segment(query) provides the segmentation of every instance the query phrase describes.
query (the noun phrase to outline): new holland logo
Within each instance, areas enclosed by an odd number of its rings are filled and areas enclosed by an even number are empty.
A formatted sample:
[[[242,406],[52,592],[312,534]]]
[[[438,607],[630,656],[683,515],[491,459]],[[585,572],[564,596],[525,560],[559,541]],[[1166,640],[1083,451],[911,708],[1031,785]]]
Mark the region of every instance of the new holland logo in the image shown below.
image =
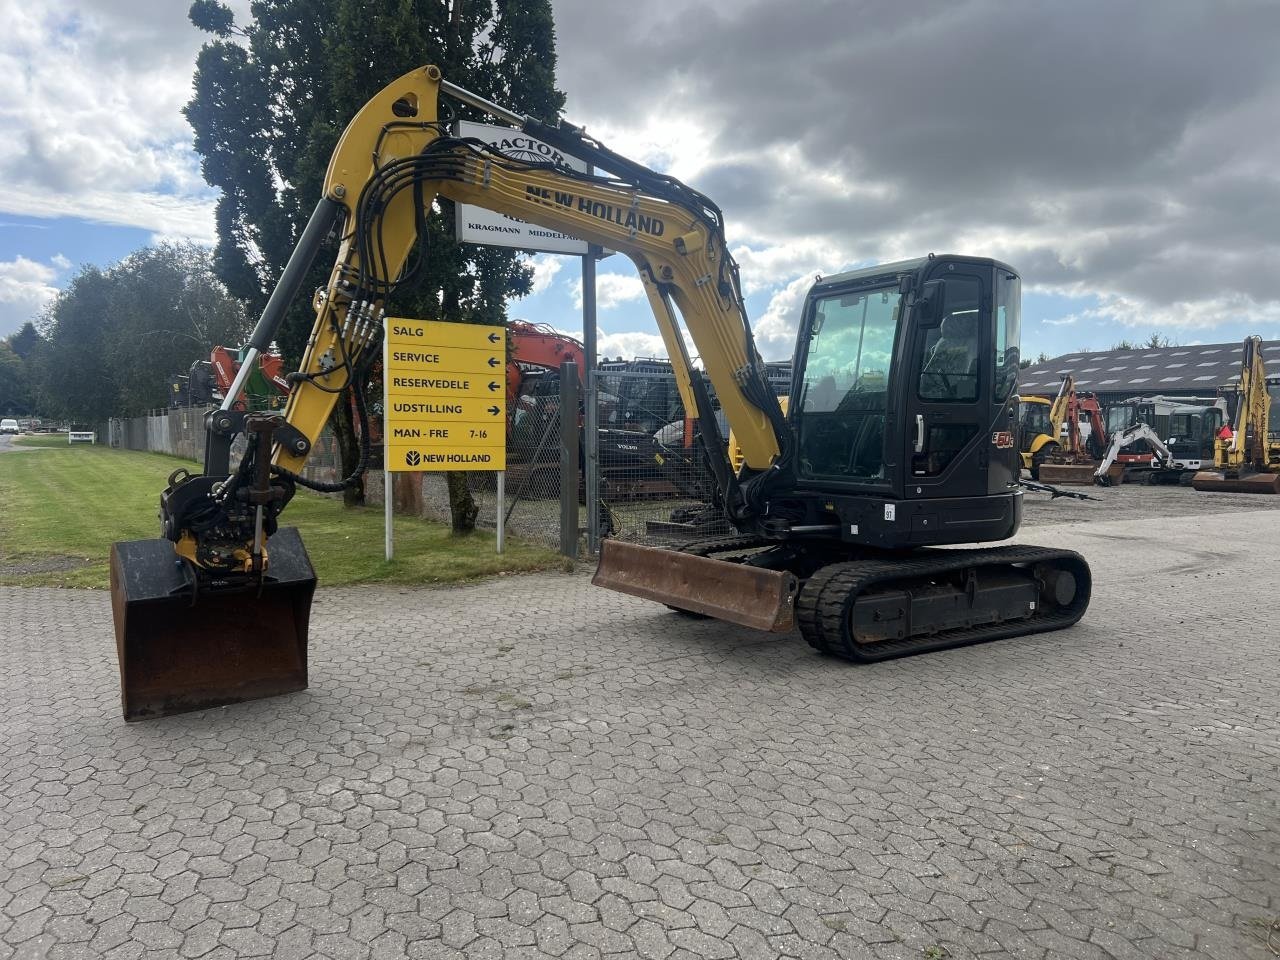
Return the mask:
[[[419,452],[411,450],[405,454],[405,460],[407,465],[412,466],[418,466],[421,462],[421,456]]]
[[[1009,449],[1014,446],[1013,433],[1010,431],[995,431],[992,436],[992,444],[999,449]]]

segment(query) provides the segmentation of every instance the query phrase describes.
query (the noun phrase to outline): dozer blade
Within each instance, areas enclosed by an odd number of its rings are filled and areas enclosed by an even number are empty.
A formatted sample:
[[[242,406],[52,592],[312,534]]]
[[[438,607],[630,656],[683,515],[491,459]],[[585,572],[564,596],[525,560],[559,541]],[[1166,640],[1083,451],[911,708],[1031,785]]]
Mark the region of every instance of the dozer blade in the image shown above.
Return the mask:
[[[1198,471],[1192,479],[1192,486],[1198,491],[1246,493],[1280,495],[1280,473],[1264,472],[1260,471],[1237,477],[1228,477],[1220,470]]]
[[[1039,477],[1040,482],[1057,484],[1080,485],[1094,485],[1095,464],[1061,464],[1045,463],[1040,466]]]
[[[307,688],[307,637],[310,606],[317,579],[296,528],[280,528],[269,542],[269,573],[262,585],[194,588],[170,541],[160,539],[115,543],[111,552],[111,595],[121,682],[123,714],[126,721],[149,719],[298,691]]]
[[[799,586],[797,578],[789,573],[613,540],[605,540],[601,546],[601,554],[593,584],[627,594],[659,602],[669,606],[760,630],[775,632],[788,632],[794,624],[795,599]]]

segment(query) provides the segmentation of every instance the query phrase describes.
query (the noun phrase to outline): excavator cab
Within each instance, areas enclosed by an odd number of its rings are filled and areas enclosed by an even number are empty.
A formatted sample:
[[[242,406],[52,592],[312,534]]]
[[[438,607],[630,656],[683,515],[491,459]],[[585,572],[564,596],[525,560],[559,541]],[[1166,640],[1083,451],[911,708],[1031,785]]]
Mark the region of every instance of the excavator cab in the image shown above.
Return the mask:
[[[892,521],[873,522],[882,546],[901,546],[912,541],[911,524],[917,527],[916,539],[934,541],[952,527],[946,510],[918,507],[923,502],[976,498],[988,505],[993,527],[1005,531],[1016,525],[1015,485],[1019,466],[1013,393],[1018,365],[1018,276],[1009,266],[994,261],[956,257],[931,257],[861,270],[820,280],[808,294],[795,360],[790,419],[796,440],[796,478],[800,490],[849,498],[850,507],[865,500],[888,497],[901,502]]]

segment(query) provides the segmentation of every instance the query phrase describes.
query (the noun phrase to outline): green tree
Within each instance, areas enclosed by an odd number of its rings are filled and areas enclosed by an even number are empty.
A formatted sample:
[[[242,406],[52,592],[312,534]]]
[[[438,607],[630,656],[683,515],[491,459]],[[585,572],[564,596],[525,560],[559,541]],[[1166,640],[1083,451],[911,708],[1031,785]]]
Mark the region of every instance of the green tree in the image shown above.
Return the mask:
[[[185,372],[194,360],[208,357],[213,345],[240,343],[249,327],[241,303],[230,296],[213,272],[212,255],[206,248],[191,243],[167,243],[141,249],[105,271],[95,266],[84,267],[55,299],[42,318],[45,338],[33,355],[33,376],[39,408],[82,423],[109,417],[135,415],[167,403],[169,379],[176,373]]]
[[[206,180],[221,191],[216,209],[218,274],[236,296],[261,309],[319,195],[328,159],[345,124],[372,94],[396,77],[428,61],[438,64],[448,79],[548,122],[557,118],[564,98],[554,87],[555,47],[551,0],[381,0],[257,0],[251,21],[240,28],[217,0],[198,0],[191,10],[193,23],[215,36],[199,52],[194,94],[186,109]],[[529,292],[531,273],[517,252],[456,243],[453,204],[441,199],[431,208],[418,252],[424,262],[414,283],[398,290],[386,306],[388,314],[489,323],[504,322],[506,299]],[[315,316],[302,298],[290,311],[278,340],[289,362],[298,363]],[[448,474],[454,532],[473,530],[477,511],[461,474]],[[339,402],[331,422],[339,441],[344,475],[353,471],[359,457],[347,403]],[[321,254],[304,289],[324,285],[335,247]],[[363,502],[363,486],[346,492],[348,504]],[[469,108],[457,108],[459,118],[484,119]]]
[[[34,354],[32,371],[36,404],[41,411],[60,419],[96,421],[115,412],[116,381],[107,361],[109,296],[110,282],[105,273],[96,266],[88,265],[82,268],[46,308],[39,321],[45,346]]]
[[[27,360],[39,346],[41,338],[32,321],[27,321],[19,330],[8,338],[7,342],[11,349],[23,360]]]
[[[9,416],[27,414],[31,413],[31,399],[28,373],[24,360],[13,350],[9,341],[0,341],[0,415]]]
[[[1127,339],[1122,339],[1112,345],[1111,350],[1132,350],[1137,349],[1135,344]]]

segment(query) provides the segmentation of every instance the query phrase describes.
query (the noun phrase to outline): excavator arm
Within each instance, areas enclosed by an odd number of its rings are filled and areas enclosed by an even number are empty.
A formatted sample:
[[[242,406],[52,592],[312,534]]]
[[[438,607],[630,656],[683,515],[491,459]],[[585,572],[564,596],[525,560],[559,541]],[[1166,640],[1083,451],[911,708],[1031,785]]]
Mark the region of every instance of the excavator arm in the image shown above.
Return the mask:
[[[1110,485],[1109,471],[1124,447],[1139,441],[1145,441],[1154,449],[1157,459],[1165,464],[1171,463],[1174,458],[1168,447],[1159,437],[1155,430],[1140,420],[1113,436],[1104,456],[1094,473],[1094,481],[1100,485]]]
[[[574,127],[542,125],[443,80],[439,68],[429,65],[404,75],[375,94],[348,124],[333,153],[319,200],[252,334],[240,369],[220,408],[209,415],[203,474],[175,471],[161,497],[162,540],[115,544],[112,553],[112,591],[126,719],[138,719],[305,688],[307,621],[315,577],[296,531],[278,528],[278,519],[299,485],[333,493],[357,479],[367,461],[369,430],[362,429],[362,459],[351,477],[330,484],[305,478],[301,469],[344,389],[363,380],[381,337],[385,302],[414,270],[407,263],[437,197],[482,206],[621,252],[635,263],[669,353],[683,402],[701,418],[703,441],[730,520],[744,521],[763,509],[766,482],[787,466],[791,437],[748,326],[736,265],[728,252],[721,212],[708,198],[679,182],[609,151]],[[313,297],[315,321],[282,416],[247,413],[234,408],[247,379],[271,343],[321,247],[335,230],[340,244],[329,280]],[[498,118],[589,162],[600,176],[513,158],[478,140],[455,138],[442,94]],[[716,426],[708,389],[693,367],[679,321],[683,320],[746,459],[736,475]],[[231,445],[239,435],[249,439],[246,455],[232,468]],[[203,613],[196,621],[179,611],[199,598]],[[366,420],[362,389],[353,390],[357,416]],[[245,616],[243,594],[256,595],[254,617]],[[179,644],[170,640],[174,621],[182,624]]]
[[[782,412],[768,383],[746,319],[736,265],[727,250],[720,211],[710,200],[685,185],[610,152],[573,127],[550,126],[513,113],[442,80],[437,68],[426,67],[406,75],[372,98],[351,123],[334,153],[316,217],[330,218],[335,205],[344,226],[342,245],[327,289],[315,295],[316,322],[285,417],[312,444],[363,351],[376,336],[383,306],[417,237],[423,213],[437,197],[482,206],[617,250],[635,262],[674,367],[678,386],[687,408],[704,412],[679,322],[682,317],[752,470],[767,471],[784,451]],[[453,138],[438,113],[441,92],[488,112],[594,164],[606,176],[590,176],[555,166],[514,159],[479,141]],[[295,473],[306,460],[300,446],[278,445],[274,464]]]
[[[723,502],[736,520],[751,514],[760,484],[740,484],[715,429],[708,392],[695,372],[680,326],[682,318],[743,452],[747,475],[762,478],[787,454],[788,439],[783,412],[769,384],[745,315],[737,268],[727,249],[721,212],[709,199],[679,182],[612,153],[573,127],[551,126],[514,114],[442,79],[438,69],[429,65],[405,75],[376,94],[352,120],[337,145],[325,178],[323,195],[251,339],[251,350],[219,413],[212,418],[204,480],[230,474],[230,440],[247,428],[232,410],[247,371],[272,340],[305,272],[332,226],[340,229],[340,247],[327,286],[314,294],[315,323],[281,422],[273,425],[270,477],[279,483],[334,489],[305,479],[300,470],[344,388],[356,380],[371,345],[380,337],[385,301],[400,282],[430,205],[439,197],[484,207],[622,252],[635,263],[671,359],[683,402],[700,416]],[[166,491],[166,533],[194,566],[253,573],[266,567],[265,540],[292,491],[278,489],[272,500],[254,505],[255,536],[241,545],[226,537],[214,548],[202,543],[183,512],[207,513],[207,498],[226,501],[228,487],[245,497],[250,469],[243,463],[230,485],[217,480],[207,492],[186,488]],[[589,161],[605,175],[586,175],[551,164],[514,159],[477,140],[453,138],[440,111],[442,93],[484,110]]]

